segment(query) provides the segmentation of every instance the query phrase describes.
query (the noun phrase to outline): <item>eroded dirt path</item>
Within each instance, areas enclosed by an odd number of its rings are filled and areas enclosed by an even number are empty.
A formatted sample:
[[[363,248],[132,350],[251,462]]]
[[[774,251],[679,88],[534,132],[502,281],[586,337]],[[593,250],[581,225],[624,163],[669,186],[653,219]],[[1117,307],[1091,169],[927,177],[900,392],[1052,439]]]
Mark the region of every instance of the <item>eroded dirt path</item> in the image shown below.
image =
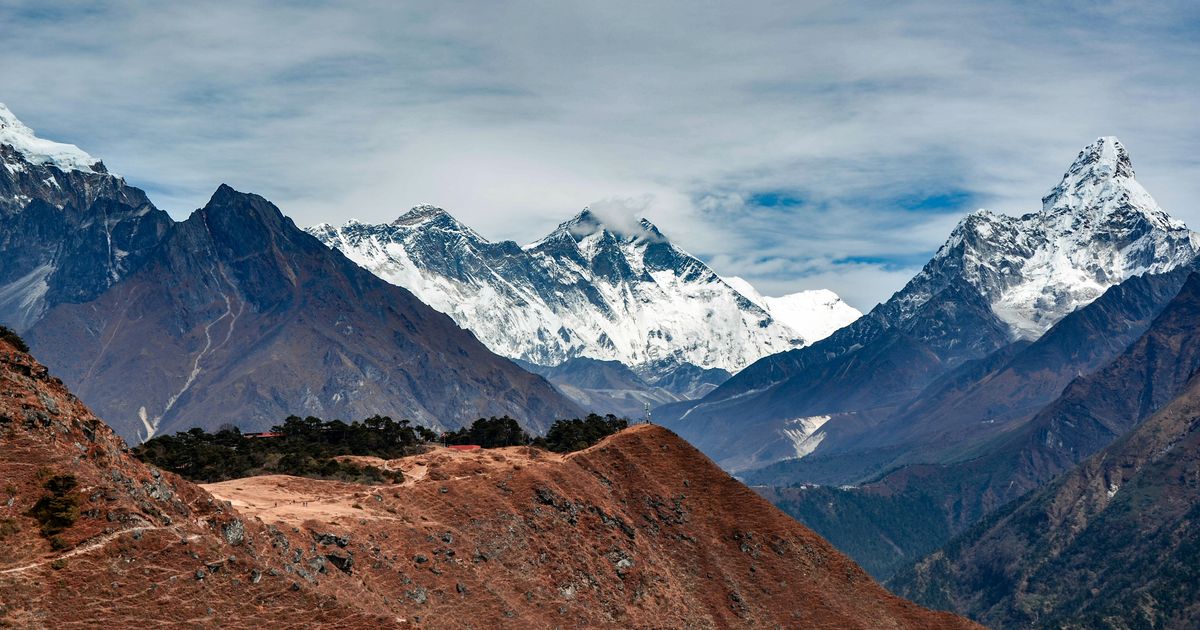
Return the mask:
[[[102,536],[85,545],[76,548],[64,553],[32,563],[21,566],[0,570],[0,575],[4,575],[24,572],[48,564],[57,560],[63,560],[94,551],[110,543],[126,533],[168,529],[167,527],[153,526],[126,529]]]

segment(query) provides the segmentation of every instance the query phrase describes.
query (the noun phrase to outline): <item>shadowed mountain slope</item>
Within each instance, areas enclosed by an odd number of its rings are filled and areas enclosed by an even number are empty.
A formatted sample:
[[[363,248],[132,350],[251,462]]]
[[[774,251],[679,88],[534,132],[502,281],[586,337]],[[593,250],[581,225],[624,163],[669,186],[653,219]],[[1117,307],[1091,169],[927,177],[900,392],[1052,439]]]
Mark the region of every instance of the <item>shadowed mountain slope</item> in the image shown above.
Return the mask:
[[[993,627],[1138,627],[1191,628],[1200,623],[1200,511],[1200,379],[1193,375],[1183,393],[1130,433],[1046,487],[1027,496],[970,531],[893,581],[899,592],[937,606],[969,614]]]
[[[454,427],[482,416],[510,414],[535,431],[544,430],[556,418],[576,416],[580,410],[546,382],[487,350],[474,337],[406,291],[382,281],[300,230],[265,199],[221,186],[206,206],[174,226],[142,267],[91,302],[55,306],[27,336],[35,351],[125,437],[141,437],[194,426],[212,428],[229,421],[249,430],[266,428],[290,414],[354,419],[382,413],[436,427]]]
[[[875,575],[883,577],[930,552],[981,519],[1032,490],[1037,489],[1122,436],[1179,395],[1200,367],[1200,274],[1192,273],[1174,298],[1165,306],[1138,340],[1101,369],[1072,381],[1058,397],[1016,428],[982,443],[975,458],[951,464],[917,464],[901,467],[868,484],[853,489],[779,489],[768,493],[784,510],[826,535],[870,568]]]

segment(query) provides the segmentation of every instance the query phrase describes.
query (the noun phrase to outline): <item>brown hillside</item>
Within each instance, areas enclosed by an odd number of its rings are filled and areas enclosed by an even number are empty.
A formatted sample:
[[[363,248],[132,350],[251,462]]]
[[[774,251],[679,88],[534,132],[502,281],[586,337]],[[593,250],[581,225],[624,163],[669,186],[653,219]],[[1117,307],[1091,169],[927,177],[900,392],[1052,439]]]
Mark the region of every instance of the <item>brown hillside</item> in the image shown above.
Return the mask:
[[[408,482],[391,486],[363,486],[285,477],[258,477],[199,487],[134,461],[111,431],[29,357],[0,340],[0,471],[9,486],[0,501],[0,532],[0,625],[19,627],[133,627],[156,623],[216,627],[392,627],[684,627],[967,628],[969,621],[929,611],[890,595],[826,542],[775,509],[672,433],[654,426],[634,427],[588,450],[565,457],[523,448],[461,453],[442,450],[382,464],[407,470]],[[44,494],[46,478],[74,474],[80,515],[53,549],[29,511]]]
[[[431,627],[519,625],[526,627],[693,627],[926,628],[970,626],[965,620],[933,614],[887,593],[850,560],[728,475],[679,437],[657,426],[639,424],[590,449],[564,457],[524,447],[463,453],[441,450],[385,463],[405,471],[409,480],[399,486],[371,487],[277,476],[235,480],[206,487],[245,513],[328,536],[324,540],[349,539],[345,549],[356,558],[352,574],[367,587],[375,601],[358,600],[372,609],[378,606]]]
[[[247,520],[189,482],[144,466],[129,456],[122,441],[42,366],[0,338],[0,538],[0,627],[51,628],[138,627],[150,621],[187,627],[260,628],[262,619],[271,619],[281,629],[340,622],[349,627],[379,627],[390,620],[348,608],[309,585],[284,555],[285,537]],[[29,512],[48,491],[43,487],[50,478],[70,474],[78,485],[65,495],[77,501],[78,519],[60,534],[56,550]]]

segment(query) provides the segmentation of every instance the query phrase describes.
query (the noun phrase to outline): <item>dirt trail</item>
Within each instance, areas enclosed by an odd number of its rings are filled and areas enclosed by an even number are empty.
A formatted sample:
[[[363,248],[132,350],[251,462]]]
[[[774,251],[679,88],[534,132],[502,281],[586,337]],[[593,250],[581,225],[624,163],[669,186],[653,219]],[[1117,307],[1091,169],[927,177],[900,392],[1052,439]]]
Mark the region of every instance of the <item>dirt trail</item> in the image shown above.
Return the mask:
[[[85,545],[59,555],[21,566],[0,570],[0,575],[19,573],[48,564],[57,560],[62,560],[94,551],[106,545],[124,534],[139,531],[144,532],[146,531],[168,529],[167,527],[154,526],[125,529],[105,535]]]

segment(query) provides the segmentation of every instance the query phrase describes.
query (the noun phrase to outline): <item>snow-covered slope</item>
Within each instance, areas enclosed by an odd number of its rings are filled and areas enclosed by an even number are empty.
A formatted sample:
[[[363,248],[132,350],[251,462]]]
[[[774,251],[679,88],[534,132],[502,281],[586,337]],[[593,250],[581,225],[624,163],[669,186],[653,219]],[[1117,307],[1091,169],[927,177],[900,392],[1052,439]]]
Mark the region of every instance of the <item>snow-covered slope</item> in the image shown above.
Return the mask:
[[[862,313],[842,300],[837,294],[827,289],[807,290],[778,297],[764,296],[747,281],[737,276],[723,278],[724,281],[740,293],[765,310],[775,319],[797,331],[810,343],[823,339],[839,329],[861,317]]]
[[[368,225],[352,221],[338,228],[324,223],[307,231],[381,277],[410,290],[433,307],[448,314],[497,353],[542,365],[556,365],[574,357],[617,360],[653,377],[682,364],[736,371],[761,357],[805,345],[811,340],[729,285],[703,263],[671,244],[655,226],[644,220],[629,234],[608,226],[587,209],[543,238],[523,248],[512,242],[491,243],[437,207],[421,205],[388,225]],[[820,322],[828,316],[818,308],[814,315]],[[792,320],[801,321],[799,312],[788,311]]]
[[[0,102],[0,145],[9,145],[22,155],[26,161],[32,164],[53,166],[65,171],[77,170],[90,173],[99,161],[74,145],[59,143],[37,137],[32,129],[22,123],[4,104]],[[11,170],[20,167],[19,163],[4,162],[5,167]]]
[[[142,191],[127,185],[123,179],[108,172],[102,162],[72,145],[40,139],[0,103],[0,252],[0,323],[22,331],[33,325],[55,304],[90,300],[136,268],[157,242],[171,220],[165,213],[154,208]]]
[[[1115,137],[1102,137],[1083,149],[1058,185],[1044,198],[1042,211],[1015,217],[980,210],[964,218],[922,272],[896,297],[913,304],[920,303],[945,282],[945,275],[956,276],[978,290],[990,304],[994,314],[1009,326],[1016,337],[1035,339],[1064,316],[1097,298],[1108,288],[1138,274],[1166,272],[1193,260],[1200,249],[1200,236],[1168,215],[1136,180],[1126,148]]]

